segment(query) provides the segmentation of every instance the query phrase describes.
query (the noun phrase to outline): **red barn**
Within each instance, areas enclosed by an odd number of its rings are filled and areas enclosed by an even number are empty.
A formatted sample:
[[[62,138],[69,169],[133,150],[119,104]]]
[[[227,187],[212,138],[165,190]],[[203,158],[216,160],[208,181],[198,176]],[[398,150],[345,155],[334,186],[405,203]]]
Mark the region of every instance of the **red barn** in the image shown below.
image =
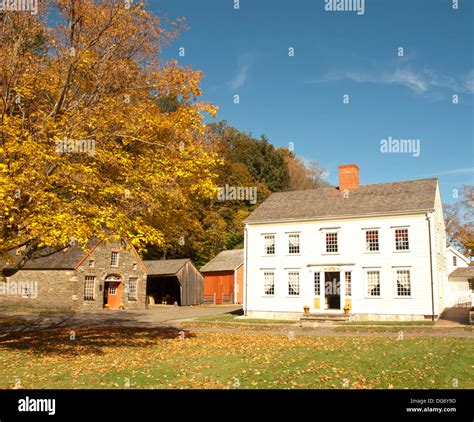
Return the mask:
[[[220,304],[227,303],[243,303],[243,294],[244,258],[243,249],[230,250],[223,251],[205,265],[200,270],[204,277],[204,301],[208,303]]]

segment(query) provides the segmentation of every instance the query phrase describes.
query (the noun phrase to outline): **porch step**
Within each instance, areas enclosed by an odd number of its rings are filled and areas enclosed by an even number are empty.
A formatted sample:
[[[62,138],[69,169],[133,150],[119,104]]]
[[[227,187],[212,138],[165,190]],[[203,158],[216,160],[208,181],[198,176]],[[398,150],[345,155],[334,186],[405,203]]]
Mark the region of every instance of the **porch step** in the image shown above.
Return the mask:
[[[350,320],[350,316],[343,313],[317,313],[319,314],[314,314],[302,315],[300,319],[300,321],[305,322],[314,321],[318,321],[322,322],[326,321],[331,322],[344,321],[348,321]]]

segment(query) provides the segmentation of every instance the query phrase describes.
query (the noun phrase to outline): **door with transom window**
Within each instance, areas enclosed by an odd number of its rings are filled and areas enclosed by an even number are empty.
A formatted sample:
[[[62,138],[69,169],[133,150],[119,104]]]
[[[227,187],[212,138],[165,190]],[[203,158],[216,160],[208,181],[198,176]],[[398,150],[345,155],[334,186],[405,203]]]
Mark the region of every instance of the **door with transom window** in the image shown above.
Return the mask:
[[[108,305],[109,308],[114,309],[118,309],[121,303],[122,299],[122,292],[123,284],[120,275],[111,274],[113,275],[107,275],[104,281],[104,306]]]

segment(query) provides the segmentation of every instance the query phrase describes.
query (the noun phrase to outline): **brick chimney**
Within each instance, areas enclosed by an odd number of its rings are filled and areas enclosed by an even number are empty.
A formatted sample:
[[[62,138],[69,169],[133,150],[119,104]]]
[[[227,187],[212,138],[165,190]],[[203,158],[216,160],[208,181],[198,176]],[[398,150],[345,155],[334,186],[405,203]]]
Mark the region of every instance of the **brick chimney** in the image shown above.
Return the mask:
[[[339,189],[341,192],[347,190],[354,190],[358,189],[359,185],[359,167],[355,164],[348,164],[339,166]]]

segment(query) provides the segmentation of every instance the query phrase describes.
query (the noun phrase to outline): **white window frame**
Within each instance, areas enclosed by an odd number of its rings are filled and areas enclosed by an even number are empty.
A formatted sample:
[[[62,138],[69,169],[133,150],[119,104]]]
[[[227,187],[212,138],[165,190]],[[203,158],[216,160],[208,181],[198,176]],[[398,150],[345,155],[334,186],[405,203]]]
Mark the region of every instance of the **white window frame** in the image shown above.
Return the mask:
[[[119,251],[112,251],[111,254],[110,266],[113,267],[118,267],[119,265]],[[114,265],[114,262],[114,254],[116,254],[116,261]]]
[[[411,268],[399,267],[398,268],[394,268],[394,282],[395,294],[395,298],[405,299],[406,298],[412,298],[412,273]],[[398,283],[398,272],[402,272],[402,271],[408,273],[409,293],[408,295],[401,295],[399,294]]]
[[[96,288],[96,276],[90,275],[86,275],[84,281],[84,292],[83,297],[84,301],[92,301],[96,300],[96,296],[95,292]],[[91,290],[91,286],[88,286],[88,282],[92,282],[92,288]],[[92,295],[91,295],[87,293],[92,293]]]
[[[300,255],[301,250],[300,241],[300,233],[288,233],[288,255]],[[291,240],[292,238],[297,239],[297,240],[296,244],[292,244]],[[293,248],[296,250],[292,251],[292,249]]]
[[[365,250],[366,253],[379,253],[380,251],[380,230],[376,228],[370,228],[364,230],[364,234]],[[377,248],[375,250],[371,250],[369,247],[370,242],[367,239],[367,237],[369,232],[376,232],[376,244]]]
[[[351,298],[352,296],[352,271],[344,271],[344,286],[345,296]],[[349,276],[349,281],[348,278],[348,274]],[[348,287],[349,285],[349,289]]]
[[[315,271],[313,277],[313,292],[315,297],[321,297],[321,272],[317,271]],[[316,287],[317,283],[319,287],[319,292],[317,295],[316,291]]]
[[[266,297],[274,297],[275,295],[275,271],[273,270],[264,270],[263,273],[263,295]],[[268,278],[267,280],[267,276],[271,276],[271,280],[270,285],[267,284]],[[268,286],[271,292],[272,293],[267,293],[267,288]]]
[[[296,269],[292,270],[288,270],[287,273],[287,296],[292,298],[296,297],[300,297],[301,292],[300,277],[300,271]],[[292,274],[297,276],[297,280],[296,289],[293,288],[293,290],[297,290],[297,293],[290,293],[290,289],[292,288],[291,279]]]
[[[395,244],[395,252],[409,252],[410,250],[410,232],[409,227],[395,227],[393,231],[393,237]],[[405,230],[407,233],[407,248],[405,249],[398,249],[397,246],[397,231],[401,231],[399,230]]]
[[[325,230],[327,231],[323,231],[324,237],[324,248],[325,254],[339,254],[340,252],[339,237],[339,231],[337,230]],[[336,243],[335,241],[336,250],[334,251],[328,251],[328,241],[327,236],[330,235],[335,235]]]
[[[262,235],[264,244],[263,243],[264,251],[264,255],[267,256],[275,256],[276,252],[276,235],[271,233],[267,233]],[[267,245],[267,239],[270,239],[273,238],[273,253],[268,253],[268,248],[271,248],[271,243]]]
[[[129,277],[128,284],[128,301],[137,301],[138,299],[138,277]],[[131,288],[133,284],[132,283],[133,280],[135,284],[135,288],[133,289]]]
[[[366,269],[365,274],[365,297],[371,299],[376,298],[374,299],[378,299],[381,298],[382,286],[381,270],[378,268],[375,268],[371,269]],[[378,277],[379,293],[378,295],[372,295],[370,294],[369,285],[369,273],[378,273]]]

